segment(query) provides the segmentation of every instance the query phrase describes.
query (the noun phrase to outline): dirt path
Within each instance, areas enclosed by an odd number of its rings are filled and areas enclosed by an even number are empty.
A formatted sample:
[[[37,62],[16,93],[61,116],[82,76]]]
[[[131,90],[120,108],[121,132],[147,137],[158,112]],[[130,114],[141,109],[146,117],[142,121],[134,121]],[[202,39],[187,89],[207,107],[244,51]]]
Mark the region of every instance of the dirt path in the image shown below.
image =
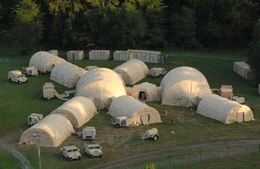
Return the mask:
[[[175,147],[170,147],[159,149],[148,150],[131,156],[125,157],[97,166],[90,168],[91,169],[112,169],[126,165],[136,162],[138,162],[154,158],[159,155],[175,152],[185,151],[200,150],[202,149],[205,150],[213,148],[226,147],[231,146],[250,145],[255,145],[260,144],[260,140],[239,140],[235,141],[225,141],[210,143],[203,143],[191,145]]]

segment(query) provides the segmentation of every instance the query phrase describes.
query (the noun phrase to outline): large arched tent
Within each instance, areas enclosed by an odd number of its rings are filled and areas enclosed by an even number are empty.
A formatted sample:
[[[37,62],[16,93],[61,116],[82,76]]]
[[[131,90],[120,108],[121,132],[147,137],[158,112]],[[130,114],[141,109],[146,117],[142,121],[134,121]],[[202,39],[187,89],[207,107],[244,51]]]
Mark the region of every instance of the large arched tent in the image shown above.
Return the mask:
[[[64,62],[66,63],[59,63],[55,64],[55,65],[51,72],[50,79],[56,81],[56,82],[61,84],[65,86],[70,88],[76,86],[77,83],[80,77],[82,77],[86,72],[86,70],[68,62]]]
[[[254,120],[253,112],[252,111],[248,106],[239,104],[239,103],[227,99],[214,94],[213,95],[205,96],[203,97],[198,106],[197,112],[200,114],[205,116],[219,121],[223,123],[228,124],[235,122],[239,122],[248,121]]]
[[[48,52],[42,51],[35,53],[31,58],[29,64],[30,68],[31,67],[33,66],[37,68],[37,70],[43,73],[49,72],[53,69],[54,65],[54,64],[62,62],[66,62],[65,60]]]
[[[78,82],[76,89],[76,95],[78,96],[82,96],[90,98],[92,98],[97,108],[104,108],[110,105],[111,99],[113,97],[118,97],[124,95],[126,95],[125,86],[125,85],[121,77],[116,73],[112,70],[105,68],[97,68],[89,71],[81,77],[79,81]]]
[[[154,84],[147,82],[143,82],[145,83],[138,84],[133,86],[132,91],[132,96],[137,99],[141,100],[152,101],[159,101],[161,97],[161,87],[158,87]]]
[[[165,105],[172,105],[188,107],[192,106],[193,104],[197,104],[197,97],[211,94],[211,90],[207,81],[204,75],[196,69],[195,68],[187,67],[179,67],[172,70],[165,75],[161,82],[160,86],[163,87],[162,100],[162,104]]]
[[[69,120],[66,118],[60,115],[56,114],[52,114],[47,116],[42,120],[38,123],[23,132],[20,139],[20,144],[27,144],[29,145],[36,144],[40,143],[41,146],[46,147],[55,147],[59,146],[62,142],[74,132],[73,128]]]
[[[141,61],[136,59],[132,59],[115,68],[114,71],[118,73],[123,79],[126,85],[127,84],[134,84],[139,81],[146,77],[148,73],[148,68],[145,63]]]
[[[161,122],[161,118],[160,115],[157,110],[137,100],[130,96],[121,96],[119,97],[114,99],[112,102],[108,112],[111,116],[115,118],[124,116],[131,120],[132,123],[138,125],[155,123],[159,123]]]
[[[94,116],[97,111],[95,106],[93,102],[88,98],[80,96],[77,96],[69,100],[52,112],[52,114],[59,114],[65,117],[70,121],[74,128],[78,128],[85,124],[86,123]]]

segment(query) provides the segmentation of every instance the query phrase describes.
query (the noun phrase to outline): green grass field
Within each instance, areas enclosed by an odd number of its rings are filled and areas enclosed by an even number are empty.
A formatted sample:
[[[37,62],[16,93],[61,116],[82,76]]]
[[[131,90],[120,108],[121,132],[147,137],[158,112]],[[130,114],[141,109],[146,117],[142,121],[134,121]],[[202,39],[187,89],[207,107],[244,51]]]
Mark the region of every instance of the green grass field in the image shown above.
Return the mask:
[[[135,129],[126,128],[115,129],[109,125],[111,117],[103,110],[88,123],[84,125],[81,129],[87,126],[95,126],[97,129],[97,142],[102,145],[104,152],[104,158],[100,159],[88,159],[85,155],[81,161],[68,162],[59,155],[59,148],[63,146],[73,144],[81,148],[84,142],[77,136],[71,136],[58,148],[42,148],[42,167],[48,169],[53,169],[86,168],[112,160],[123,156],[132,155],[147,149],[159,148],[171,146],[185,145],[203,142],[210,142],[224,140],[232,140],[260,138],[260,98],[257,94],[257,88],[253,85],[232,71],[233,62],[239,60],[245,60],[244,52],[221,52],[212,54],[196,52],[180,52],[168,51],[168,56],[165,65],[158,65],[148,64],[149,67],[162,66],[169,70],[179,66],[191,66],[196,68],[202,72],[207,78],[211,88],[218,88],[223,84],[229,84],[233,85],[234,95],[244,96],[246,100],[253,108],[255,121],[240,124],[236,123],[229,125],[225,125],[217,121],[202,116],[195,113],[191,113],[190,109],[186,108],[170,106],[163,106],[156,102],[147,103],[157,109],[160,113],[163,121],[169,123],[169,118],[164,117],[165,110],[169,111],[169,116],[175,118],[180,115],[184,121],[182,123],[166,124],[155,124],[147,126],[141,126]],[[12,83],[7,80],[7,71],[21,68],[28,65],[28,59],[3,59],[5,52],[0,54],[0,131],[1,137],[13,145],[26,156],[33,166],[37,169],[37,150],[35,146],[28,146],[24,145],[16,146],[23,131],[27,129],[26,123],[28,115],[34,112],[45,114],[45,116],[64,102],[56,99],[44,100],[40,98],[43,83],[51,81],[48,75],[43,75],[39,77],[29,77],[28,83],[19,85]],[[84,67],[90,65],[96,65],[102,67],[114,68],[123,62],[105,61],[94,61],[84,60],[82,61],[73,61],[74,64]],[[157,142],[141,142],[140,137],[144,131],[152,127],[157,127],[160,133],[160,140]],[[0,164],[3,164],[4,168],[12,168],[16,163],[8,164],[5,159],[0,158]],[[147,78],[142,81],[148,81],[160,85],[161,78]],[[68,89],[56,83],[55,84],[57,91],[61,93]],[[194,168],[201,168],[200,163],[197,163]],[[232,164],[232,160],[227,160],[224,164],[228,163]],[[115,132],[118,136],[118,139],[113,138]],[[170,134],[173,129],[176,134],[174,135]],[[205,169],[210,163],[203,165]],[[247,160],[252,160],[249,156]],[[4,153],[0,152],[0,156]],[[186,167],[191,169],[191,166]]]
[[[0,149],[0,168],[3,169],[14,169],[21,168],[21,166],[20,162],[16,159],[10,154],[5,151],[4,151]]]
[[[260,167],[260,155],[260,154],[259,152],[251,153],[240,155],[232,156],[216,159],[211,159],[203,160],[198,162],[182,163],[171,165],[166,162],[175,159],[176,161],[182,159],[183,158],[179,155],[180,156],[170,156],[172,155],[163,156],[159,158],[141,162],[134,165],[130,165],[124,168],[125,169],[138,168],[148,166],[155,165],[156,163],[158,164],[160,169],[170,169],[174,168],[183,169],[189,169],[200,168],[205,169],[203,168],[212,169],[259,169]]]

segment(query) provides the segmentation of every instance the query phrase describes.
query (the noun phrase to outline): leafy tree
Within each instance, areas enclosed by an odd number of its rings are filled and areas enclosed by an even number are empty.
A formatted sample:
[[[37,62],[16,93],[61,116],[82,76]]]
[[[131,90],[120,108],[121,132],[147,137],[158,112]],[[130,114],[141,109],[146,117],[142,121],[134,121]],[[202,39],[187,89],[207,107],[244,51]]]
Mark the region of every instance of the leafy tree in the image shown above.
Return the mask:
[[[120,49],[135,48],[137,47],[141,44],[139,43],[143,37],[145,33],[145,21],[140,11],[136,10],[135,5],[125,1],[119,9],[113,12],[112,23],[110,34],[110,38],[112,41],[113,46],[111,46],[112,48],[116,49]]]
[[[30,43],[37,43],[41,39],[41,44],[51,47],[68,49],[73,48],[84,48],[91,44],[98,48],[124,49],[127,48],[161,48],[168,44],[187,48],[196,47],[200,47],[200,44],[210,49],[228,47],[241,47],[251,41],[251,33],[254,27],[254,21],[260,16],[260,0],[156,0],[58,0],[2,0],[0,3],[0,36],[3,38],[7,37],[9,28],[13,27],[12,37],[17,42],[21,39],[29,38],[38,40],[30,40]],[[34,33],[33,37],[28,35]],[[28,42],[19,44],[25,45]],[[27,45],[29,49],[32,45]],[[27,30],[24,34],[18,32],[24,32]],[[42,38],[38,35],[43,35]]]
[[[39,42],[41,38],[42,32],[42,23],[40,19],[40,10],[39,5],[38,5],[32,0],[22,0],[16,5],[16,9],[15,11],[16,13],[14,26],[12,32],[13,32],[12,37],[15,41],[17,43],[21,46],[21,52],[26,53],[27,53],[33,49]]]
[[[222,35],[222,25],[218,24],[220,23],[213,22],[209,22],[206,27],[205,31],[206,37],[207,42],[206,47],[211,50],[212,49],[218,48],[217,47],[218,42],[220,42],[220,39]]]
[[[91,37],[85,38],[93,42],[98,46],[102,48],[121,49],[125,49],[139,46],[142,41],[142,37],[144,36],[145,30],[145,20],[141,12],[137,9],[137,5],[136,1],[131,0],[120,3],[117,1],[104,1],[104,3],[97,1],[93,2],[89,4],[93,9],[86,11],[85,15],[88,25],[89,31],[84,31],[91,35]],[[89,35],[85,35],[86,37]]]
[[[232,44],[236,46],[242,46],[247,45],[251,38],[251,33],[254,29],[254,25],[255,19],[256,21],[259,16],[257,14],[259,10],[259,2],[257,2],[253,0],[240,0],[238,1],[232,0],[232,7],[228,13],[227,16],[227,21],[230,25],[226,25],[226,29],[228,30],[231,41],[232,39]]]
[[[182,8],[182,12],[180,13],[175,13],[171,16],[170,20],[171,24],[171,30],[170,28],[171,35],[170,33],[171,37],[170,38],[172,42],[183,48],[195,48],[199,46],[199,44],[196,37],[196,24],[195,11],[191,9],[184,6]]]
[[[14,19],[15,15],[14,9],[16,4],[18,0],[10,0],[6,1],[2,0],[1,2],[0,0],[0,37],[1,41],[3,38],[5,43],[6,42],[10,40],[10,28]]]
[[[258,19],[255,24],[255,27],[253,35],[253,39],[249,46],[248,58],[248,62],[251,67],[257,74],[257,82],[260,83],[260,19]]]
[[[165,21],[164,17],[165,13],[164,14],[166,7],[164,4],[162,0],[141,0],[143,1],[139,1],[139,9],[144,17],[146,22],[146,28],[144,37],[142,41],[143,41],[143,45],[144,47],[153,48],[160,48],[165,47],[167,43],[165,39],[165,34],[166,30],[164,29]]]
[[[145,169],[156,169],[156,166],[153,164],[149,164],[151,165],[146,165]]]
[[[49,25],[48,32],[45,32],[47,35],[49,31],[50,32],[48,38],[49,36],[48,40],[52,47],[57,47],[55,48],[63,47],[68,49],[69,48],[74,48],[79,44],[77,38],[78,40],[79,30],[76,28],[79,28],[79,26],[74,26],[74,24],[83,19],[77,15],[82,11],[84,7],[84,3],[80,0],[46,0],[44,1],[47,6],[49,14],[48,18],[49,24],[48,23],[45,25]]]

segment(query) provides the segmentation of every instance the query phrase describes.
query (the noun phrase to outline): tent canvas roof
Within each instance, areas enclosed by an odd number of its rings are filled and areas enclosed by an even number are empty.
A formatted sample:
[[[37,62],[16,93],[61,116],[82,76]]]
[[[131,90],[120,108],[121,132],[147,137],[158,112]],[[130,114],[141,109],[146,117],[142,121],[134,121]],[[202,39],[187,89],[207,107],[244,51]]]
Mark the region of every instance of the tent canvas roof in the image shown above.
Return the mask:
[[[23,132],[20,139],[20,143],[29,144],[29,145],[38,143],[37,142],[37,136],[40,140],[40,145],[44,147],[55,147],[59,146],[62,142],[74,132],[73,128],[69,120],[66,118],[60,115],[54,114],[50,114],[38,123]]]
[[[215,119],[222,122],[226,124],[229,124],[235,122],[240,122],[253,120],[253,114],[250,108],[244,105],[242,105],[234,101],[232,101],[214,94],[206,96],[204,96],[200,102],[197,111],[198,113],[210,118]]]
[[[196,69],[195,68],[187,67],[178,67],[168,72],[164,77],[161,82],[160,86],[164,88],[162,96],[162,104],[165,105],[173,105],[189,107],[196,103],[197,97],[211,94],[211,90],[207,81],[204,75]]]
[[[110,103],[110,98],[115,97],[121,96],[122,95],[126,95],[125,86],[123,81],[120,76],[113,71],[109,69],[105,68],[97,68],[89,71],[82,77],[80,79],[77,85],[76,90],[76,95],[81,96],[92,98],[94,99],[94,101],[95,105],[99,108],[103,108],[109,105]]]
[[[137,92],[134,94],[136,95],[135,98],[138,98],[138,95],[140,91],[144,91],[146,95],[146,101],[156,101],[160,100],[161,96],[159,94],[159,88],[154,84],[147,82],[143,82],[145,83],[138,84],[133,86],[133,92]]]
[[[55,64],[55,65],[51,72],[50,79],[56,81],[56,82],[61,84],[65,86],[70,88],[76,86],[77,83],[80,77],[82,77],[86,72],[86,70],[68,62],[64,62],[66,63],[59,63]]]
[[[134,121],[138,124],[141,124],[141,121],[140,116],[147,114],[149,114],[150,118],[150,122],[148,123],[157,123],[161,122],[161,119],[159,114],[158,111],[151,107],[137,100],[130,96],[121,96],[119,97],[114,99],[112,102],[108,112],[110,115],[116,118],[116,117],[125,116],[132,119]]]
[[[89,121],[94,115],[97,111],[93,101],[88,98],[80,96],[77,96],[69,100],[52,112],[52,114],[58,114],[62,115],[68,119],[70,121],[74,128],[78,128],[80,127]]]
[[[63,62],[67,62],[65,60],[48,52],[42,51],[35,53],[31,58],[29,63],[29,67],[31,67],[33,66],[39,70],[39,71],[44,73],[49,72],[51,71],[55,63]]]
[[[136,59],[132,59],[115,68],[114,71],[121,75],[123,79],[126,84],[134,84],[140,80],[141,80],[147,76],[149,70],[145,63],[141,61]]]

